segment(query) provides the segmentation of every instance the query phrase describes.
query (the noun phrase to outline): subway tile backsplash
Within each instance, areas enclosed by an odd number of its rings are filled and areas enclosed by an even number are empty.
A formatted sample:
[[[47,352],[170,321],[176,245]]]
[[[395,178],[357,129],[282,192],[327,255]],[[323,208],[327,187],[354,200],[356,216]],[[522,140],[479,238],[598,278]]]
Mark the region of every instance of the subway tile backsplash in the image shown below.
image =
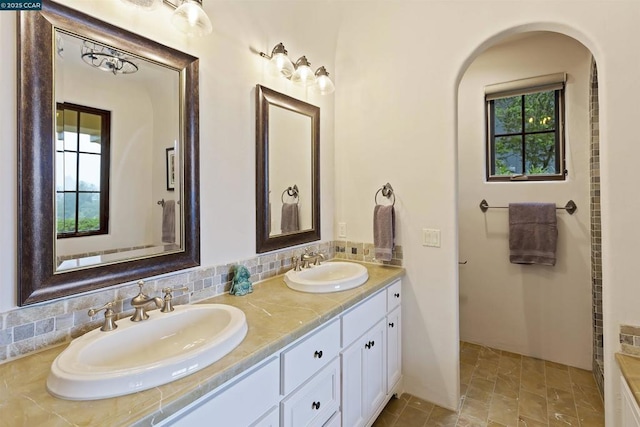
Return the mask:
[[[67,298],[19,308],[0,314],[0,362],[22,356],[48,347],[66,342],[100,326],[103,321],[102,313],[90,318],[87,313],[90,308],[99,307],[110,301],[116,301],[114,309],[119,319],[129,316],[134,312],[129,301],[137,294],[139,289],[136,283],[132,282],[102,290]],[[244,265],[251,272],[251,280],[255,283],[276,275],[282,274],[291,268],[291,258],[302,254],[307,249],[323,253],[327,260],[335,258],[348,259],[369,262],[376,262],[373,258],[373,244],[335,241],[322,242],[271,253],[258,255],[252,258],[222,265],[203,267],[145,279],[145,292],[151,295],[161,296],[161,288],[187,286],[189,291],[175,291],[173,301],[176,305],[193,303],[228,292],[230,288],[232,276],[232,268],[237,265]],[[402,249],[396,246],[392,261],[384,264],[402,265]]]

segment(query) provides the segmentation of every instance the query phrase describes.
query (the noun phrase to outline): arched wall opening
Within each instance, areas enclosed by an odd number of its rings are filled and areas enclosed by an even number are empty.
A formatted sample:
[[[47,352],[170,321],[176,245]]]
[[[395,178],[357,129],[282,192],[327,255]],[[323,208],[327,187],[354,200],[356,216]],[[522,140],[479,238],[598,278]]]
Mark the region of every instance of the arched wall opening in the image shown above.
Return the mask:
[[[529,24],[503,31],[479,45],[465,61],[457,77],[456,94],[456,117],[459,260],[463,261],[458,276],[460,340],[489,347],[543,359],[593,372],[601,394],[604,387],[603,366],[602,281],[599,172],[598,105],[596,55],[588,39],[573,29],[553,24]],[[484,107],[484,85],[567,71],[567,110],[566,129],[568,178],[562,182],[488,183],[485,177],[486,157],[486,113]],[[555,267],[521,266],[509,264],[508,249],[508,213],[506,209],[481,212],[477,204],[484,198],[493,206],[506,206],[512,202],[554,202],[561,207],[571,198],[580,206],[576,215],[558,214],[559,241],[558,246],[558,262]],[[460,377],[463,392],[471,380],[472,371],[465,363],[465,344],[462,344]]]

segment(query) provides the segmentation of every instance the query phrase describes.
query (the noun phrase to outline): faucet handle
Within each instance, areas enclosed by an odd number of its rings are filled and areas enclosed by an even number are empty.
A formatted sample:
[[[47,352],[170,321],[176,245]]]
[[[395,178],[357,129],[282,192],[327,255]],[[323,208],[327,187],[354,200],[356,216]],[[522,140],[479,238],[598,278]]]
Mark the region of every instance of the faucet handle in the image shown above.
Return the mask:
[[[164,298],[164,304],[160,311],[163,313],[167,313],[175,310],[174,309],[172,302],[173,297],[172,293],[175,291],[185,291],[190,289],[186,286],[175,288],[166,287],[161,290],[165,293]]]
[[[117,328],[117,325],[114,320],[116,315],[112,308],[115,304],[115,301],[106,303],[103,307],[97,308],[93,308],[88,310],[88,316],[91,317],[95,316],[99,311],[105,310],[105,319],[103,324],[100,330],[103,331],[111,331]]]

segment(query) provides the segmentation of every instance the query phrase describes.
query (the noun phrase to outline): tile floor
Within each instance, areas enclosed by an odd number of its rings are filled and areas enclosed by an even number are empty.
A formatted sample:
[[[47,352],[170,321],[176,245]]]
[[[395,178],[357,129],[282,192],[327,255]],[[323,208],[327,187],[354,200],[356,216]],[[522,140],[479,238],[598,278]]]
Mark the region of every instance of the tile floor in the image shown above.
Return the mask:
[[[391,400],[375,422],[374,427],[534,427],[555,427],[559,426],[604,427],[604,411],[603,402],[591,372],[555,363],[468,343],[461,343],[460,358],[461,401],[459,412],[453,412],[407,394]]]

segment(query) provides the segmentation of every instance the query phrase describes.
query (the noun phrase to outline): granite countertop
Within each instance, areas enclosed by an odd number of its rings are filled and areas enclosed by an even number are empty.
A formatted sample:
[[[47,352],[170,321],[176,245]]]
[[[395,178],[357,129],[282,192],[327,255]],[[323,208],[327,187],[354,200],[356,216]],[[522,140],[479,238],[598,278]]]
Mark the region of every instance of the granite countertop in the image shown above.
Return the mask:
[[[634,396],[637,403],[640,405],[640,357],[621,353],[616,353],[616,359],[623,375],[626,380],[628,385]]]
[[[371,264],[363,264],[368,268],[369,278],[365,284],[355,289],[335,293],[317,294],[299,292],[289,289],[285,284],[282,276],[277,276],[256,284],[253,293],[242,297],[225,294],[200,302],[229,304],[242,309],[247,316],[248,332],[243,342],[226,356],[213,364],[191,375],[167,384],[147,390],[119,397],[92,401],[69,401],[53,397],[46,391],[46,381],[52,361],[65,349],[66,345],[55,347],[0,365],[0,378],[4,384],[0,386],[0,426],[114,426],[127,425],[146,426],[153,425],[217,387],[372,294],[404,275],[404,268]]]

